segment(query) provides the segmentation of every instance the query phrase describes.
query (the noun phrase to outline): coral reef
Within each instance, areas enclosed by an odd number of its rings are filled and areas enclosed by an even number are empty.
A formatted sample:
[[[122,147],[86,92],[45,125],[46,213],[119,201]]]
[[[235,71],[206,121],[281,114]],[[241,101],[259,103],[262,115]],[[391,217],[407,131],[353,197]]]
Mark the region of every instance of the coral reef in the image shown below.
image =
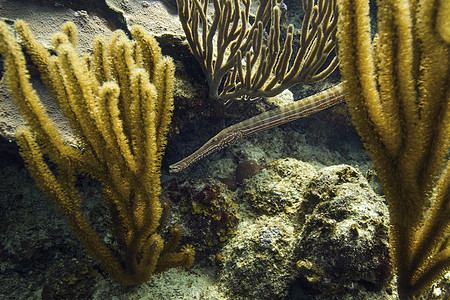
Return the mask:
[[[64,219],[35,186],[25,169],[14,143],[0,139],[0,299],[64,298],[69,299],[192,299],[211,300],[248,299],[398,299],[391,282],[390,263],[387,256],[385,204],[381,198],[373,194],[361,174],[367,174],[378,179],[355,130],[348,123],[348,115],[344,104],[306,118],[248,137],[224,151],[214,154],[174,177],[168,176],[168,165],[189,154],[215,133],[232,124],[273,108],[321,91],[340,79],[338,74],[318,84],[297,86],[276,98],[211,104],[205,79],[184,37],[166,29],[180,30],[173,9],[165,9],[159,1],[104,1],[111,7],[101,11],[92,9],[99,1],[54,1],[44,0],[18,1],[4,0],[0,8],[3,17],[13,20],[19,16],[29,22],[37,40],[49,48],[51,35],[59,29],[63,21],[71,20],[80,27],[78,51],[89,53],[91,38],[101,32],[107,37],[117,28],[125,30],[138,23],[151,30],[158,30],[160,35],[156,36],[164,54],[174,57],[175,69],[174,116],[168,136],[168,146],[162,165],[163,208],[171,201],[171,216],[167,219],[167,208],[161,218],[161,236],[167,241],[171,225],[178,223],[184,233],[181,244],[192,243],[196,248],[196,261],[190,269],[175,268],[153,276],[143,286],[125,289],[114,283],[93,259],[88,256],[73,235]],[[93,181],[85,178],[75,183],[82,194],[86,217],[112,247],[117,249],[118,241],[108,231],[107,207],[101,202],[101,187]],[[0,85],[0,134],[10,139],[20,122],[11,110],[12,103]],[[441,283],[436,283],[429,293],[428,299],[444,299],[449,295],[450,277],[448,273]],[[45,106],[65,132],[64,140],[72,145],[68,123],[63,123],[57,107]],[[297,7],[293,11],[289,1],[287,15],[295,14],[296,25],[300,25],[301,2],[291,1]],[[30,69],[30,77],[42,100],[51,96],[40,92],[37,72]],[[262,168],[258,173],[248,172],[245,160],[253,160]],[[236,165],[243,169],[244,176],[237,176]],[[160,25],[162,15],[171,21]],[[218,178],[229,188],[210,178]],[[293,41],[293,48],[298,49],[298,41]],[[360,173],[347,165],[358,166]],[[348,164],[329,168],[323,166]],[[384,193],[379,186],[377,193]]]

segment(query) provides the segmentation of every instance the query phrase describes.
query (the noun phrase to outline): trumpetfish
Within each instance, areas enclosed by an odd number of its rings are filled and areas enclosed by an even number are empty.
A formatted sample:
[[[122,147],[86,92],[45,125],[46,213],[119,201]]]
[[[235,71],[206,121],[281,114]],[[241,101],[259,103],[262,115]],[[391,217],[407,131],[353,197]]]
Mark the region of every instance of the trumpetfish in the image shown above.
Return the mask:
[[[208,155],[216,151],[220,150],[233,144],[239,140],[255,133],[275,127],[301,118],[328,108],[344,101],[345,94],[343,82],[331,87],[331,88],[294,102],[260,114],[226,128],[209,140],[197,150],[185,158],[169,166],[170,173],[174,173],[179,172]]]

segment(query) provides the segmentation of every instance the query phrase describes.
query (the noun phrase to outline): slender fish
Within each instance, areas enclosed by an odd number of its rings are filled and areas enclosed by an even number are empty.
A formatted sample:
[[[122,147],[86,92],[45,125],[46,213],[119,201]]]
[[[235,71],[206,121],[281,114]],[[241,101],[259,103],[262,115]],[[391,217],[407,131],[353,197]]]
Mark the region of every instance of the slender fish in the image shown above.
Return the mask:
[[[252,134],[284,124],[323,110],[339,103],[343,102],[346,94],[342,82],[328,89],[308,97],[287,105],[279,107],[270,111],[258,115],[226,128],[220,132],[192,154],[169,167],[171,173],[179,172],[201,159],[215,151],[220,150],[233,144],[237,141]]]

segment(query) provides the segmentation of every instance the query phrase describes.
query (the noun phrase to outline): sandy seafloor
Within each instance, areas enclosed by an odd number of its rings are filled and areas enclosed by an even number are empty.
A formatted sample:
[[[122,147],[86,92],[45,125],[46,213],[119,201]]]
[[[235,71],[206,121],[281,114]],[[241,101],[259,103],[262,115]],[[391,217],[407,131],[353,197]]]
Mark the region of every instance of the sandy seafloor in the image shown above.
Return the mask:
[[[124,288],[110,279],[96,262],[88,256],[70,231],[64,218],[35,185],[24,165],[14,141],[2,137],[0,146],[0,299],[238,299],[224,282],[223,269],[219,256],[229,240],[202,250],[199,259],[188,269],[177,268],[154,276],[146,283],[138,287]],[[168,166],[191,153],[222,129],[272,106],[268,105],[232,103],[228,106],[217,108],[207,103],[206,86],[200,70],[194,59],[184,52],[180,57],[189,57],[177,62],[178,87],[182,87],[184,82],[191,80],[189,87],[195,91],[176,91],[174,118],[162,167],[161,185],[165,188],[171,183],[192,180],[192,186],[213,178],[220,178],[237,185],[237,189],[229,192],[236,203],[240,220],[235,231],[242,231],[244,227],[273,218],[255,210],[243,200],[244,191],[250,184],[236,182],[236,166],[245,161],[251,160],[263,169],[266,164],[279,159],[292,158],[309,164],[317,171],[325,167],[346,164],[360,171],[363,176],[370,177],[370,187],[382,198],[382,189],[373,171],[373,165],[351,123],[344,103],[313,115],[254,135],[209,156],[178,174],[169,174]],[[267,299],[396,299],[389,282],[378,288],[378,294],[369,288],[342,294],[329,292],[312,293],[300,282],[294,279],[280,296],[272,295]],[[78,187],[85,200],[83,208],[88,219],[99,228],[106,242],[113,240],[106,229],[107,216],[105,207],[101,200],[101,189],[95,181],[80,177]],[[297,86],[291,89],[295,100],[315,93],[339,81],[339,75],[336,71],[327,81],[315,85]],[[448,284],[442,284],[434,290],[436,300],[448,292]],[[39,5],[52,7],[52,1],[35,1]],[[240,299],[258,299],[250,293]],[[177,210],[175,219],[184,218]],[[79,1],[77,10],[86,3]],[[278,213],[276,217],[284,219],[283,213]],[[297,224],[295,230],[301,230],[302,224]],[[138,1],[124,1],[130,5]],[[70,4],[61,0],[61,6]],[[182,242],[189,242],[189,236]],[[9,1],[2,1],[3,6]]]

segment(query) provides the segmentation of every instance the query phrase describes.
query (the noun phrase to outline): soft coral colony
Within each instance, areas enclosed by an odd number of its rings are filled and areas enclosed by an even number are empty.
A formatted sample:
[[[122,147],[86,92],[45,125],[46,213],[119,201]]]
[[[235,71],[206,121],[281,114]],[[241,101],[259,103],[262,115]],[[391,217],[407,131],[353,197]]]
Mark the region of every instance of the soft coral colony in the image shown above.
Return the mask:
[[[420,294],[450,269],[450,172],[449,168],[450,126],[450,3],[445,0],[381,0],[378,7],[378,34],[370,38],[369,0],[338,0],[336,6],[327,6],[324,0],[314,1],[314,17],[329,23],[310,25],[320,30],[311,39],[304,55],[313,59],[311,64],[294,63],[290,70],[292,27],[288,32],[287,42],[280,49],[277,1],[262,1],[254,25],[247,28],[249,3],[245,0],[242,12],[237,0],[214,0],[213,4],[216,11],[212,24],[206,20],[208,1],[178,0],[179,14],[191,47],[207,78],[212,98],[270,95],[273,90],[281,91],[295,81],[289,74],[303,74],[301,68],[312,78],[323,79],[337,67],[337,59],[327,59],[334,47],[334,42],[321,37],[335,38],[337,33],[343,81],[337,94],[341,99],[345,96],[355,124],[369,151],[383,185],[389,205],[391,254],[397,277],[399,296],[403,299]],[[17,134],[22,154],[37,182],[67,217],[73,229],[87,249],[117,281],[127,285],[143,283],[153,273],[175,266],[191,265],[195,254],[191,246],[185,246],[177,252],[181,232],[176,226],[172,231],[172,236],[164,243],[160,234],[160,220],[163,209],[159,201],[160,189],[159,174],[172,108],[172,90],[173,68],[170,59],[163,58],[155,41],[140,27],[132,27],[133,41],[128,40],[122,31],[116,31],[109,43],[99,38],[94,43],[92,56],[78,58],[73,49],[77,33],[73,25],[65,25],[62,33],[54,37],[55,55],[51,55],[33,39],[23,22],[16,22],[16,29],[42,75],[42,79],[64,111],[81,143],[82,151],[66,145],[49,119],[29,82],[22,51],[4,23],[0,28],[1,52],[5,58],[7,75],[11,89],[30,126]],[[74,186],[77,173],[87,174],[103,184],[104,198],[112,216],[112,231],[120,242],[123,260],[119,260],[99,238],[80,212],[80,198]],[[253,126],[257,120],[264,129],[274,127],[267,120],[280,120],[288,110],[281,109],[243,124]],[[44,152],[58,167],[58,177],[51,172],[43,157]],[[325,93],[310,99],[312,108],[324,102]],[[271,17],[269,38],[263,42],[262,32]],[[229,47],[228,57],[214,52]],[[328,25],[338,29],[319,33]],[[319,8],[326,8],[326,16],[320,15]],[[218,137],[224,140],[230,131],[226,131]],[[254,37],[254,44],[245,41]],[[199,34],[199,23],[204,30]],[[300,118],[304,107],[300,106]]]
[[[123,31],[117,30],[109,43],[100,37],[94,41],[92,54],[81,58],[76,52],[77,30],[73,23],[63,24],[62,32],[53,36],[54,56],[37,42],[25,23],[19,20],[15,22],[15,29],[40,72],[43,81],[67,118],[79,142],[78,149],[66,144],[48,115],[36,92],[30,84],[24,56],[20,46],[10,32],[9,26],[2,22],[0,26],[0,50],[5,59],[7,82],[28,125],[17,132],[17,138],[21,153],[31,174],[39,186],[67,218],[73,231],[85,248],[115,280],[124,285],[136,285],[147,281],[152,274],[177,266],[190,266],[194,258],[194,250],[188,244],[177,251],[182,231],[176,227],[171,229],[172,234],[165,242],[160,234],[161,228],[160,220],[164,209],[160,202],[160,168],[173,106],[172,96],[174,69],[171,58],[163,57],[156,40],[140,26],[130,28],[134,41],[128,39]],[[76,187],[76,177],[81,174],[93,178],[101,183],[103,188],[103,198],[111,216],[111,232],[120,244],[115,250],[105,243],[85,217],[81,208],[82,198]],[[44,154],[57,166],[56,172],[52,171]]]

